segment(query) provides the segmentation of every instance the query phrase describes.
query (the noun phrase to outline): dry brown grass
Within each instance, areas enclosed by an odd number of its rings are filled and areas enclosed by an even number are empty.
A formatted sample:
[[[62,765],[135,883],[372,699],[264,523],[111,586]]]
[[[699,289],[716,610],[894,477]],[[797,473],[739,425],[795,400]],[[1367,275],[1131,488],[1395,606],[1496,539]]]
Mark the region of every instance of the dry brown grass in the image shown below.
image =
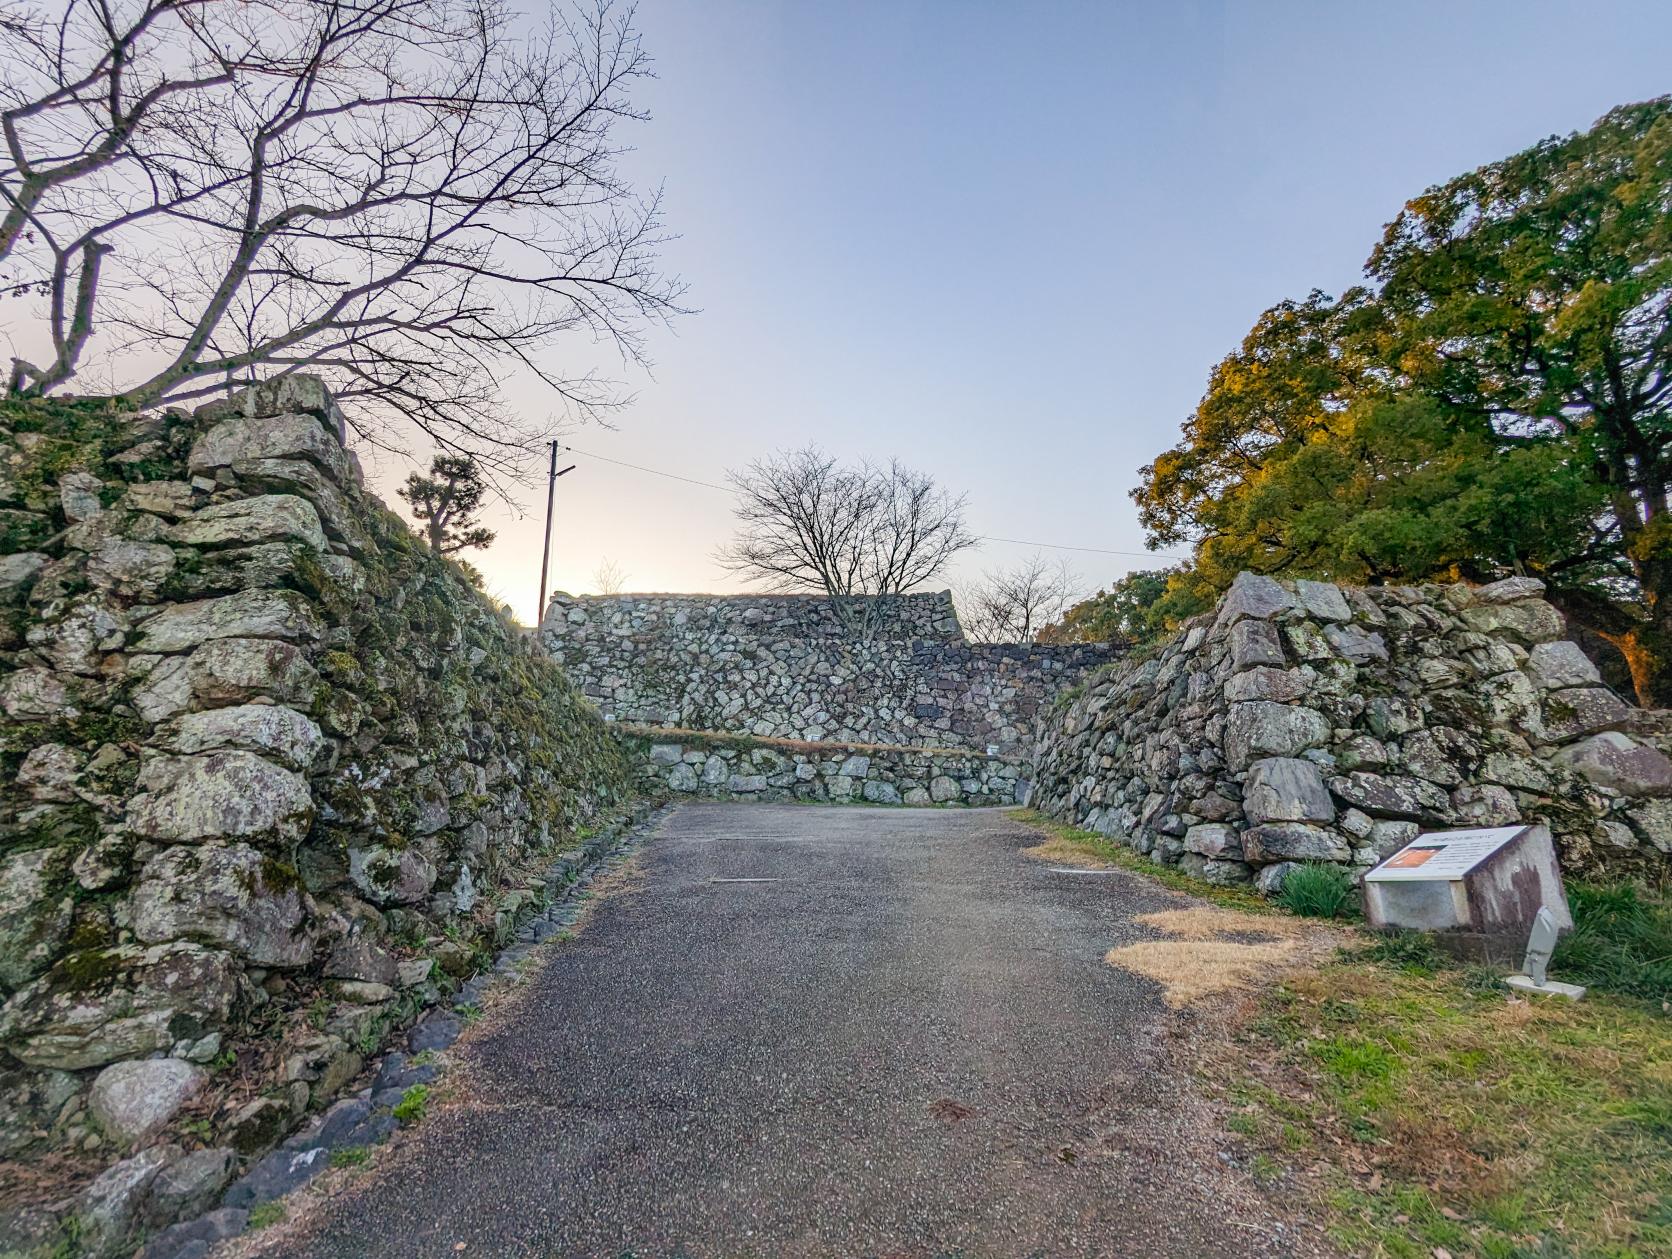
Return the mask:
[[[1082,845],[1078,845],[1060,836],[1054,835],[1037,845],[1022,850],[1023,855],[1036,860],[1079,868],[1108,869],[1119,868],[1116,863]]]
[[[1176,1009],[1222,993],[1251,990],[1329,955],[1339,943],[1339,935],[1300,920],[1248,914],[1213,906],[1198,906],[1143,915],[1135,921],[1173,938],[1149,941],[1113,948],[1105,956],[1106,963],[1162,984],[1165,1004]]]

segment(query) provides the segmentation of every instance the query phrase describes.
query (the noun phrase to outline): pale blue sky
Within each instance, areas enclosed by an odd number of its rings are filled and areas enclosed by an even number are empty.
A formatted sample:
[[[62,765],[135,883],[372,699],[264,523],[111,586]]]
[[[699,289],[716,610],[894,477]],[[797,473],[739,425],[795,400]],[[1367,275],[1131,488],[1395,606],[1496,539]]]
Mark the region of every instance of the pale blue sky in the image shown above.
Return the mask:
[[[1584,127],[1614,104],[1672,92],[1672,5],[1621,3],[1190,4],[748,3],[644,0],[638,18],[660,78],[642,96],[656,118],[632,133],[634,177],[665,181],[669,223],[682,237],[666,254],[702,312],[651,338],[654,375],[629,377],[639,397],[610,430],[575,433],[576,447],[708,481],[765,451],[815,441],[843,456],[899,457],[967,493],[979,533],[1142,552],[1129,490],[1139,467],[1172,442],[1214,365],[1272,302],[1353,283],[1384,222],[1423,188],[1551,134]],[[585,591],[601,558],[614,558],[637,590],[734,589],[710,558],[730,529],[725,495],[576,457],[580,469],[561,480],[554,585]],[[493,586],[526,617],[533,609],[539,550],[539,514],[496,521],[503,539],[480,560]],[[1153,561],[1067,552],[1090,587]],[[962,566],[966,574],[1018,558],[1025,548],[993,545]]]

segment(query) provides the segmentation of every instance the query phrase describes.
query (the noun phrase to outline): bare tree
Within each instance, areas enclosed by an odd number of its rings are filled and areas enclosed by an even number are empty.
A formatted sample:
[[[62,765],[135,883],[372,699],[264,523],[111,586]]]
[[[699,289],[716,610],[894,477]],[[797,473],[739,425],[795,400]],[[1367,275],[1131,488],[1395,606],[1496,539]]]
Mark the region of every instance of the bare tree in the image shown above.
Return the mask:
[[[1034,641],[1042,629],[1061,620],[1068,607],[1077,599],[1082,588],[1079,577],[1065,560],[1047,561],[1039,551],[1011,568],[986,570],[980,583],[961,593],[958,600],[960,616],[969,637],[976,641],[1017,643]]]
[[[846,468],[813,446],[760,460],[727,475],[739,498],[733,512],[741,522],[737,537],[719,552],[720,563],[731,572],[781,591],[821,592],[829,597],[846,632],[857,638],[870,638],[886,611],[886,597],[908,592],[941,573],[954,556],[978,543],[963,522],[965,499],[939,488],[932,478],[893,461],[884,466],[863,463]]]
[[[92,339],[131,405],[198,398],[264,376],[310,371],[359,404],[351,413],[363,439],[400,450],[416,425],[440,446],[502,468],[519,461],[528,436],[500,403],[500,379],[523,368],[554,389],[572,410],[593,414],[621,400],[609,381],[553,367],[547,350],[563,333],[583,333],[638,361],[645,323],[677,313],[682,284],[659,274],[660,193],[640,198],[619,173],[618,125],[642,118],[629,93],[650,71],[629,11],[611,5],[555,12],[544,29],[524,38],[501,0],[66,0],[56,17],[33,11],[0,22],[0,265],[5,295],[38,303],[42,352],[18,354],[7,376],[11,394],[42,395],[63,389],[86,364]]]
[[[450,555],[468,548],[486,548],[495,540],[495,533],[475,522],[486,493],[480,470],[471,458],[453,455],[438,455],[433,458],[428,478],[413,472],[397,493],[409,503],[413,516],[423,525],[425,537],[434,553]]]
[[[593,583],[599,595],[619,595],[625,587],[626,574],[619,564],[611,558],[606,557],[600,562],[593,575]]]

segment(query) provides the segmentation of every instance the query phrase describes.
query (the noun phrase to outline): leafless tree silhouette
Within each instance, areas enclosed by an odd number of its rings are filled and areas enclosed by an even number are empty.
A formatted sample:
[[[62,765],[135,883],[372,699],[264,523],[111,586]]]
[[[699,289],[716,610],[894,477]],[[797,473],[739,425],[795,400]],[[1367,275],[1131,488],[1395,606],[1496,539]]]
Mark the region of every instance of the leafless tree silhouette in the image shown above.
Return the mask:
[[[1065,560],[1049,561],[1038,551],[1012,568],[987,570],[979,583],[959,594],[958,602],[961,622],[971,640],[987,642],[1033,642],[1041,630],[1059,620],[1082,591],[1079,577]]]
[[[96,349],[125,401],[138,406],[200,398],[254,378],[307,371],[327,378],[365,440],[399,450],[411,445],[413,424],[441,447],[502,470],[518,463],[529,436],[503,403],[500,381],[524,369],[558,393],[567,409],[594,415],[622,400],[616,387],[590,369],[567,373],[551,364],[552,341],[575,332],[638,361],[646,324],[678,313],[682,284],[659,273],[660,192],[641,197],[619,173],[619,126],[643,117],[629,93],[650,71],[629,11],[602,0],[593,8],[555,11],[545,27],[524,34],[500,0],[67,0],[56,16],[35,10],[0,20],[0,290],[45,324],[6,373],[12,395],[61,393]]]
[[[939,488],[932,478],[899,464],[843,466],[813,446],[757,461],[727,476],[737,493],[738,534],[717,556],[727,570],[777,590],[820,592],[830,597],[843,627],[853,638],[871,638],[886,611],[886,597],[908,592],[940,574],[955,555],[977,544],[963,522],[965,499]]]

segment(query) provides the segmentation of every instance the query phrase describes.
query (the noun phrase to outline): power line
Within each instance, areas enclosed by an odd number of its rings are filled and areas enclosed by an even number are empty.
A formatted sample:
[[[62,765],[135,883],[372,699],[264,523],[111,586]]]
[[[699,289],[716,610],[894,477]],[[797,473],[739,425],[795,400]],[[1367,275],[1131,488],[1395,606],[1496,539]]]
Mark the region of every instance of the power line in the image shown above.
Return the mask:
[[[1031,541],[987,535],[978,535],[979,540],[1047,549],[1075,551],[1134,558],[1183,560],[1189,557],[1156,552],[1136,552],[1125,550]],[[735,492],[732,487],[685,476],[581,450],[572,446],[565,446],[570,452],[607,463],[661,477],[727,493]]]

